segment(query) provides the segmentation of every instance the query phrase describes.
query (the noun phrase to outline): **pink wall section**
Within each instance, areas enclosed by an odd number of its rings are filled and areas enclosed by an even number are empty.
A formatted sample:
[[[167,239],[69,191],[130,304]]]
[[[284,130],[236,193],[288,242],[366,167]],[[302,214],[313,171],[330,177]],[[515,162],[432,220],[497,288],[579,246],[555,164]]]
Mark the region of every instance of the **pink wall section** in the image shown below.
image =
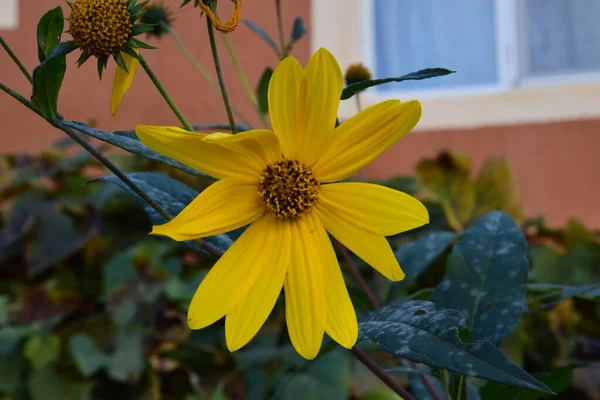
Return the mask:
[[[382,177],[411,174],[419,158],[433,156],[440,150],[447,149],[468,155],[474,159],[476,169],[489,155],[501,155],[507,157],[515,173],[527,216],[545,215],[552,224],[562,224],[570,217],[576,217],[595,229],[600,228],[600,187],[597,183],[600,169],[600,120],[574,122],[411,133],[366,169],[369,177]],[[178,123],[149,80],[143,73],[139,73],[116,118],[110,116],[109,107],[113,62],[102,82],[98,81],[95,66],[91,61],[78,70],[75,64],[78,54],[71,54],[68,59],[69,68],[60,97],[60,110],[66,118],[85,121],[95,120],[100,128],[106,130],[131,129],[136,123],[153,124],[174,124]],[[170,37],[166,37],[159,42],[150,42],[160,47],[160,51],[145,51],[146,58],[184,113],[194,123],[219,122],[227,121],[221,101],[178,51]],[[0,92],[0,152],[38,151],[62,135],[18,103]],[[60,5],[67,11],[66,3],[58,0],[20,0],[20,21],[18,29],[0,32],[30,70],[35,66],[37,59],[35,32],[37,22],[45,10]],[[180,1],[163,0],[176,14],[175,28],[190,50],[213,75],[205,23],[197,11],[188,6],[179,11]],[[252,84],[256,84],[266,65],[275,66],[278,60],[271,50],[242,23],[230,37]],[[222,45],[220,49],[227,84],[232,101],[258,127],[258,122]],[[277,39],[273,1],[246,0],[243,9],[243,17],[257,22]],[[0,52],[0,81],[29,96],[30,86],[5,53]],[[286,32],[290,29],[295,16],[303,16],[309,28],[309,0],[283,1]],[[309,39],[305,36],[296,47],[293,54],[304,64],[309,56]],[[228,2],[223,2],[220,15],[227,16],[232,9]]]
[[[444,149],[470,156],[473,160],[476,174],[485,159],[490,156],[505,156],[513,170],[526,215],[530,217],[544,215],[552,225],[564,224],[569,218],[573,217],[596,229],[600,228],[600,187],[598,183],[600,170],[600,120],[589,120],[558,123],[483,128],[466,130],[457,130],[412,132],[397,143],[367,168],[366,175],[371,178],[410,174],[419,160],[424,157],[432,157]]]

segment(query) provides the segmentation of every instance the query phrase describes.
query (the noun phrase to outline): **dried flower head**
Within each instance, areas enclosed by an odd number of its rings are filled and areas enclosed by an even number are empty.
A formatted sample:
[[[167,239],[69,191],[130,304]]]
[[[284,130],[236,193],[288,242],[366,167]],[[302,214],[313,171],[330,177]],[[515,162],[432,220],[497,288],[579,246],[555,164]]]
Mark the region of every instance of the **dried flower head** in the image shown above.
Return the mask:
[[[366,67],[361,63],[357,63],[355,64],[351,64],[347,69],[344,77],[347,85],[349,85],[371,79],[371,74],[367,67]]]

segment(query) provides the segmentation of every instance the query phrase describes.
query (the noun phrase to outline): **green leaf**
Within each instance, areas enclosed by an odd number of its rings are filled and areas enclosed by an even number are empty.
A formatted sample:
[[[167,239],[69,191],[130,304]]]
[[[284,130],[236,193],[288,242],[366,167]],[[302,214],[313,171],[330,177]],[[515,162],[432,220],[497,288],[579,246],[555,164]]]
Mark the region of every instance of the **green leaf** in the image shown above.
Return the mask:
[[[45,14],[43,15],[38,24],[37,29],[38,55],[40,63],[44,61],[50,54],[52,54],[58,45],[64,28],[64,18],[62,9],[60,6],[50,10]]]
[[[552,398],[552,395],[526,390],[519,388],[508,387],[494,382],[488,382],[480,391],[482,400],[503,400],[507,399],[516,400],[536,400],[544,398]],[[567,366],[557,368],[549,372],[539,373],[533,374],[534,377],[548,386],[554,393],[559,394],[568,389],[571,385],[573,372],[576,366]]]
[[[287,45],[287,52],[289,53],[293,47],[295,43],[303,37],[307,33],[304,21],[302,17],[299,16],[295,18],[293,25],[292,30],[289,41]]]
[[[98,346],[89,336],[81,334],[76,334],[70,337],[69,346],[71,354],[80,371],[84,377],[90,377],[98,371],[109,364],[111,358],[103,352]]]
[[[208,177],[207,175],[184,165],[179,162],[154,151],[143,144],[137,137],[133,131],[120,131],[113,133],[97,130],[83,123],[74,121],[66,121],[60,120],[59,124],[76,130],[89,136],[121,148],[131,153],[165,164],[196,176],[204,177]]]
[[[600,282],[594,284],[577,286],[565,285],[551,284],[531,283],[527,285],[527,289],[534,292],[540,292],[545,294],[540,296],[543,300],[547,300],[542,304],[535,304],[536,308],[529,311],[531,313],[550,307],[564,300],[576,297],[600,301]]]
[[[337,349],[311,362],[305,371],[293,375],[283,388],[282,400],[301,400],[305,399],[324,400],[330,400],[347,399],[350,394],[351,374],[348,353],[341,349]]]
[[[400,265],[406,276],[403,281],[398,282],[401,286],[415,279],[423,273],[450,245],[457,235],[454,233],[446,231],[433,231],[425,234],[416,241],[406,245],[395,252],[395,255]]]
[[[472,161],[467,157],[446,152],[442,152],[435,158],[422,160],[418,164],[415,172],[418,184],[422,192],[431,200],[441,204],[450,227],[456,231],[461,231],[463,227],[471,218],[475,203],[475,185],[469,180],[472,169]]]
[[[468,322],[467,328],[471,331],[471,341],[488,340],[496,344],[520,322],[526,307],[526,284],[528,271],[527,246],[523,233],[509,215],[499,211],[494,211],[479,219],[474,226],[465,231],[459,242],[454,247],[448,259],[447,274],[434,292],[431,299],[438,309],[443,308],[458,310]]]
[[[59,261],[73,254],[83,246],[99,231],[99,220],[91,221],[84,231],[80,231],[71,217],[59,210],[60,203],[49,201],[22,200],[15,203],[11,212],[25,218],[31,223],[31,234],[24,244],[24,255],[29,274],[35,274],[43,271]]]
[[[87,382],[83,383],[74,381],[65,376],[59,375],[51,368],[44,368],[46,369],[34,370],[29,379],[28,385],[30,394],[32,400],[91,400],[94,383]]]
[[[24,353],[34,368],[39,369],[47,367],[56,361],[60,355],[61,345],[61,340],[59,336],[55,335],[48,336],[40,335],[34,335],[29,338],[25,344]]]
[[[534,246],[530,251],[532,263],[530,278],[540,283],[553,284],[582,285],[600,281],[600,270],[597,269],[591,249],[585,244],[578,243],[563,253],[550,247],[542,246]]]
[[[31,99],[33,105],[37,107],[45,117],[54,119],[59,116],[58,107],[58,96],[66,70],[66,55],[60,56],[48,57],[44,62],[34,69],[33,74],[33,89]]]
[[[143,350],[142,346],[143,334],[141,331],[128,332],[124,331],[118,333],[115,352],[111,356],[108,365],[108,372],[110,377],[120,382],[131,381],[136,382],[139,378],[144,369]]]
[[[178,214],[192,201],[200,194],[186,185],[163,174],[157,173],[131,173],[127,175],[136,185],[173,216]],[[165,224],[166,220],[114,175],[97,179],[115,184],[125,190],[137,200],[144,208],[150,219],[154,225]],[[233,242],[226,234],[221,234],[216,236],[208,237],[203,239],[220,251],[224,253]],[[198,251],[208,254],[208,252],[194,241],[185,241],[184,244]]]
[[[514,181],[512,171],[506,160],[501,157],[491,157],[486,160],[481,168],[479,175],[475,183],[476,199],[476,203],[472,218],[477,218],[491,211],[495,210],[504,211],[513,217],[517,223],[522,223],[524,219],[524,215],[520,203],[518,191]]]
[[[265,114],[268,112],[268,89],[271,78],[273,74],[273,68],[267,67],[264,71],[259,81],[256,91],[257,100],[258,100],[259,111]]]
[[[355,94],[368,88],[379,85],[391,82],[400,82],[408,80],[422,80],[451,74],[455,72],[444,68],[427,68],[398,77],[373,80],[367,80],[349,85],[344,88],[341,95],[341,100],[346,100],[350,98]]]
[[[280,50],[275,42],[268,33],[251,21],[244,18],[243,23],[249,28],[268,44],[272,48],[279,58],[281,58]]]
[[[546,386],[529,375],[524,370],[509,362],[501,351],[488,341],[466,344],[462,343],[458,336],[458,328],[465,326],[464,318],[456,310],[444,310],[436,311],[433,303],[422,301],[412,301],[403,303],[396,303],[371,313],[359,323],[359,338],[377,343],[382,349],[394,355],[437,368],[446,369],[463,375],[492,380],[506,384],[546,392],[550,392]]]
[[[14,393],[23,385],[22,376],[23,372],[27,366],[27,362],[20,351],[13,351],[9,354],[1,354],[0,361],[0,392],[5,393]]]

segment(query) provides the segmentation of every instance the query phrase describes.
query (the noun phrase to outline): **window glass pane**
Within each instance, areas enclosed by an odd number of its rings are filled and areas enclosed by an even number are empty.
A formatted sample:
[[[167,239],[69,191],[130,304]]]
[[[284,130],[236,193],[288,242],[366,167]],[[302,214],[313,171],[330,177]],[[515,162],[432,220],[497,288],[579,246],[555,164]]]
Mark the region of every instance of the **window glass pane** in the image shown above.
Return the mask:
[[[525,57],[525,76],[531,76],[552,75],[577,72],[600,71],[600,0],[526,0],[524,21],[525,43],[524,47]]]
[[[383,78],[397,76],[424,68],[435,67],[442,67],[458,71],[453,75],[419,81],[396,83],[378,86],[383,91],[405,89],[461,87],[496,83],[497,77],[494,0],[373,0],[374,12],[376,78]]]

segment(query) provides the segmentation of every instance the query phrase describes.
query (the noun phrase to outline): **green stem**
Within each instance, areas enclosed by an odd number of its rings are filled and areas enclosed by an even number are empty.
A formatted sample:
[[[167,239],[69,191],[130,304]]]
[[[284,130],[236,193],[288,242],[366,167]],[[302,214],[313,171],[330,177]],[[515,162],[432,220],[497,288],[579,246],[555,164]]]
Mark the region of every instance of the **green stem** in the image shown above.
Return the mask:
[[[170,214],[142,190],[125,174],[120,170],[107,158],[97,149],[80,135],[77,131],[69,127],[64,126],[57,120],[45,117],[30,101],[12,89],[1,83],[0,84],[0,90],[2,90],[34,112],[44,119],[54,127],[63,131],[93,156],[124,183],[128,187],[141,198],[164,218],[169,221],[173,218]],[[199,239],[195,241],[212,254],[221,257],[222,253],[206,242]]]
[[[0,90],[4,91],[5,92],[19,102],[37,114],[45,118],[36,107],[33,106],[30,101],[12,89],[5,85],[1,83],[0,84]]]
[[[237,74],[258,116],[261,121],[262,125],[266,128],[269,126],[264,114],[260,110],[256,96],[252,89],[247,77],[231,44],[227,35],[223,34],[221,36],[227,52],[233,64]]]
[[[288,49],[285,43],[283,29],[283,27],[281,9],[281,1],[279,0],[275,0],[278,30],[280,43],[281,53],[281,59],[283,59],[287,57],[288,53]]]
[[[19,68],[25,76],[30,83],[31,84],[33,84],[33,80],[31,75],[21,62],[1,36],[0,37],[0,44],[5,50],[6,51],[13,61]]]
[[[358,112],[362,111],[362,107],[360,99],[360,94],[358,93],[354,96],[356,101],[357,111]]]
[[[183,115],[159,80],[145,59],[140,52],[139,59],[140,63],[144,69],[147,74],[170,107],[182,124],[187,131],[193,131],[192,125],[188,121]]]
[[[161,23],[162,27],[169,32],[175,43],[182,53],[205,80],[214,92],[220,93],[220,89],[206,70],[197,60],[184,45],[183,42],[177,33],[171,28],[162,22]],[[232,111],[242,120],[245,125],[251,125],[248,119],[244,117],[244,115],[232,105]]]
[[[452,399],[449,388],[449,382],[448,371],[444,369],[443,371],[442,369],[442,378],[444,390],[446,397],[447,400],[452,400]]]
[[[458,381],[458,385],[456,398],[454,399],[458,400],[462,400],[462,396],[463,388],[465,385],[465,379],[464,375],[461,375]]]
[[[236,134],[237,132],[235,121],[232,112],[224,81],[219,59],[215,38],[213,26],[210,18],[206,18],[207,23],[207,27],[213,59],[220,87],[223,100],[228,118],[231,128],[232,134]],[[211,8],[214,8],[214,3],[211,3]]]
[[[356,345],[350,350],[358,360],[362,363],[378,377],[384,383],[404,400],[417,400],[412,395],[397,382],[391,377],[387,374],[365,353],[360,349]]]

